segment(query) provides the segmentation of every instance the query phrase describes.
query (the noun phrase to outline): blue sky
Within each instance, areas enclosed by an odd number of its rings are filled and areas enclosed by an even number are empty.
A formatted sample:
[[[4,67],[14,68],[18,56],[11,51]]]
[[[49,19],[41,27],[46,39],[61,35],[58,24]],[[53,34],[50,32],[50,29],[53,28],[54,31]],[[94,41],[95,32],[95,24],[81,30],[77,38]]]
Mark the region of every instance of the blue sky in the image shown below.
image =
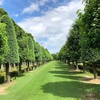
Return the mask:
[[[77,17],[76,12],[79,9],[83,9],[84,7],[82,4],[82,0],[0,0],[0,7],[7,11],[10,17],[21,27],[27,32],[31,33],[34,37],[35,41],[36,41],[41,45],[48,49],[51,52],[49,53],[54,53],[59,52],[60,49],[64,44],[68,35],[69,30],[76,17]]]

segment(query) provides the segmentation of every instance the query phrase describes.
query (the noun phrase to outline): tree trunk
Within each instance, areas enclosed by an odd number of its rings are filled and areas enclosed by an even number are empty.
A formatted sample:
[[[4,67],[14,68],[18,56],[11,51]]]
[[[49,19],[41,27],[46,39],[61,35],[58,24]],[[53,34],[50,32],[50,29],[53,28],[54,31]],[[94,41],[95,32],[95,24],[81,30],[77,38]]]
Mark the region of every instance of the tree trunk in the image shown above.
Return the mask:
[[[21,65],[22,65],[20,61],[19,66],[19,77],[22,73],[21,72]]]
[[[27,70],[29,73],[29,62],[28,60],[27,65],[28,70]]]
[[[32,70],[34,70],[34,60],[32,63]]]
[[[20,57],[19,69],[19,77],[22,73],[21,68],[22,63],[22,59]]]
[[[74,61],[72,61],[72,66],[74,69],[75,66]]]
[[[97,73],[95,64],[93,64],[93,67],[94,79],[97,79]]]
[[[64,63],[66,64],[66,59],[64,59]]]
[[[67,62],[70,67],[70,61]]]
[[[86,69],[86,65],[84,60],[83,62],[83,73],[85,73]]]
[[[9,67],[9,63],[7,63],[5,64],[6,70],[6,82],[10,82],[10,78]]]
[[[2,64],[0,69],[3,71],[4,71],[4,64]]]
[[[39,65],[39,61],[37,59],[37,68]]]
[[[41,66],[41,61],[39,61],[39,66]]]
[[[76,70],[79,70],[78,63],[76,59]]]
[[[42,66],[44,63],[44,59],[42,62]]]

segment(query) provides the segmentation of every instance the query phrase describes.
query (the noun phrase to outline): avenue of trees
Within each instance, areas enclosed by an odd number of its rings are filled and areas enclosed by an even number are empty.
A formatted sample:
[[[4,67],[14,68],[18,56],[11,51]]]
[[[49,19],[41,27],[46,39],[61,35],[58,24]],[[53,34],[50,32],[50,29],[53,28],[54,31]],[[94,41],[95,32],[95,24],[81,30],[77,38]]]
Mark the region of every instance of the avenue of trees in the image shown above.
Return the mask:
[[[0,66],[3,65],[4,65],[6,73],[6,81],[9,82],[10,82],[9,67],[10,65],[14,66],[18,66],[19,74],[20,76],[21,74],[21,70],[23,62],[25,62],[27,66],[28,72],[29,70],[30,63],[32,63],[33,67],[35,66],[35,67],[45,63],[46,62],[52,60],[53,58],[49,52],[49,51],[39,44],[40,43],[35,42],[34,37],[30,34],[32,33],[27,33],[12,20],[9,16],[6,11],[4,11],[1,7],[0,10]]]
[[[69,29],[69,34],[67,38],[66,42],[62,48],[61,49],[58,56],[60,60],[65,62],[67,61],[69,65],[71,61],[72,65],[73,64],[74,67],[75,65],[77,70],[78,68],[78,62],[84,63],[83,64],[83,70],[85,73],[86,65],[89,65],[92,69],[94,74],[94,78],[97,78],[97,69],[100,68],[99,65],[100,67],[100,0],[84,0],[83,2],[85,6],[84,11],[79,10],[77,11],[78,17],[73,24],[70,30]]]

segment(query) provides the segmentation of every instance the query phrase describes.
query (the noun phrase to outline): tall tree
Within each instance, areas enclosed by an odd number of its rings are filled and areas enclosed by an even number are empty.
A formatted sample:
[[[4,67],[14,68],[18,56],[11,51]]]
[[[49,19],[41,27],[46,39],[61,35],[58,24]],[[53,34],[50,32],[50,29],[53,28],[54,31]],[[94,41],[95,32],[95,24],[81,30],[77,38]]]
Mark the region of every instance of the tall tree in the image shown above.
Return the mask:
[[[76,62],[76,69],[78,69],[78,60],[79,60],[81,55],[80,51],[80,47],[79,43],[80,39],[80,31],[79,20],[77,19],[72,26],[71,30],[70,28],[69,37],[67,39],[67,46],[69,50],[71,59],[73,63]]]
[[[67,52],[67,46],[65,45],[64,44],[60,50],[60,51],[58,56],[61,62],[62,60],[65,64],[67,59],[66,58],[67,54],[66,56]]]
[[[52,60],[52,57],[48,50],[49,49],[45,49],[45,60],[48,61]]]
[[[27,64],[28,68],[28,72],[29,70],[29,63],[35,60],[34,47],[34,41],[32,36],[30,36],[32,35],[28,33],[28,45],[27,58],[26,60],[28,65]]]
[[[87,58],[86,58],[89,63],[92,64],[93,69],[94,73],[94,78],[97,78],[96,65],[100,59],[100,40],[99,42],[100,38],[100,34],[99,36],[100,32],[100,1],[98,0],[84,0],[85,6],[84,13],[82,17],[82,19],[84,30],[83,38],[86,39],[84,40],[86,41],[81,43],[83,44],[85,48],[82,49],[86,49],[86,55],[88,55]]]
[[[34,48],[35,52],[35,59],[37,63],[37,66],[39,66],[41,61],[42,61],[42,48],[36,41],[35,44]]]
[[[18,47],[16,36],[13,23],[12,20],[7,16],[9,15],[4,15],[0,18],[0,22],[1,22],[6,24],[6,33],[8,40],[9,52],[5,57],[6,72],[6,78],[7,82],[10,82],[9,68],[9,63],[18,63],[19,62],[19,58]]]
[[[24,30],[20,27],[12,20],[14,24],[15,30],[15,31],[17,38],[19,50],[19,60],[20,58],[19,67],[19,75],[23,74],[22,73],[21,69],[22,65],[22,62],[25,62],[27,58],[28,44],[28,40],[27,35]]]

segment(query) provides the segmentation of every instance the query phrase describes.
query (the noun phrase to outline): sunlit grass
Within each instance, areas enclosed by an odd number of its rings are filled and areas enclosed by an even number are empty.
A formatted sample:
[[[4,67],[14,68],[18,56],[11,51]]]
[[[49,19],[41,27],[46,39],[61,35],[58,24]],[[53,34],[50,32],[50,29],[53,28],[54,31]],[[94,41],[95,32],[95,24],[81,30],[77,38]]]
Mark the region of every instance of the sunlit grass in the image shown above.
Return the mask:
[[[49,63],[39,67],[35,70],[31,72],[27,73],[25,73],[22,77],[16,78],[18,79],[13,82],[17,83],[9,87],[6,91],[8,91],[8,94],[4,95],[0,95],[0,100],[89,100],[89,98],[87,96],[88,93],[92,93],[95,94],[94,100],[98,100],[99,96],[98,94],[100,87],[100,85],[91,84],[81,83],[79,79],[83,77],[83,76],[82,72],[72,72],[68,71],[68,66],[56,61],[53,61]]]

